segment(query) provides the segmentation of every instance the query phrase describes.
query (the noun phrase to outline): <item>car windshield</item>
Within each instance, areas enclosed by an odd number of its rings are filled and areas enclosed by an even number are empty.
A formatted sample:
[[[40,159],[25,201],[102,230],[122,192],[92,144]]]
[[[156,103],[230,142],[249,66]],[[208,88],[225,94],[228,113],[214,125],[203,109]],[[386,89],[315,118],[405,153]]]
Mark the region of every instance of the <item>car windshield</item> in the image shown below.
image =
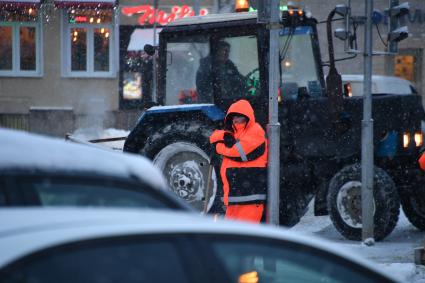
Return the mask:
[[[313,28],[306,26],[300,26],[293,29],[286,28],[280,31],[280,43],[279,47],[281,78],[281,83],[283,91],[282,96],[296,97],[300,90],[304,90],[311,96],[321,96],[322,90],[318,74],[318,65],[317,67],[312,44],[313,40]]]

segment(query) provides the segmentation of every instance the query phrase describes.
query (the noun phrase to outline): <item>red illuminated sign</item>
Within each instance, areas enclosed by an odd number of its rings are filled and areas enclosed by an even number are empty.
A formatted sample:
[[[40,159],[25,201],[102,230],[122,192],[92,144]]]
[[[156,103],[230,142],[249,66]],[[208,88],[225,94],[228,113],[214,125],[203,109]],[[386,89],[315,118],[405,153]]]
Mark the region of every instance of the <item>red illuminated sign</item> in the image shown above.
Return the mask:
[[[76,16],[75,18],[75,22],[78,23],[84,23],[88,21],[86,16]]]
[[[190,17],[195,15],[195,13],[191,7],[186,5],[180,6],[173,6],[170,13],[167,13],[162,10],[155,10],[152,6],[148,5],[139,5],[141,6],[127,7],[122,8],[122,13],[127,16],[132,16],[136,14],[140,15],[138,19],[138,23],[142,25],[147,23],[151,24],[158,23],[162,25],[165,25],[177,19],[181,18]],[[200,15],[202,16],[208,14],[208,9],[200,9]]]

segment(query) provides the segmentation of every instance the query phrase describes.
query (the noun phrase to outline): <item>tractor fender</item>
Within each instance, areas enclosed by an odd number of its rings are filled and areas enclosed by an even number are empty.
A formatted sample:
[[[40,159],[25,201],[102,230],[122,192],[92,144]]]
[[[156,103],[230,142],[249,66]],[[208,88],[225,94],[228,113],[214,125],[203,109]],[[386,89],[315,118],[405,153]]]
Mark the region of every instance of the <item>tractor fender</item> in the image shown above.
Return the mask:
[[[137,122],[135,127],[132,129],[125,142],[123,152],[138,153],[142,147],[143,148],[148,138],[160,129],[172,123],[178,123],[186,121],[198,121],[204,123],[212,124],[218,126],[224,120],[225,114],[220,108],[213,104],[190,104],[186,105],[162,106],[155,106],[148,109],[142,113]]]

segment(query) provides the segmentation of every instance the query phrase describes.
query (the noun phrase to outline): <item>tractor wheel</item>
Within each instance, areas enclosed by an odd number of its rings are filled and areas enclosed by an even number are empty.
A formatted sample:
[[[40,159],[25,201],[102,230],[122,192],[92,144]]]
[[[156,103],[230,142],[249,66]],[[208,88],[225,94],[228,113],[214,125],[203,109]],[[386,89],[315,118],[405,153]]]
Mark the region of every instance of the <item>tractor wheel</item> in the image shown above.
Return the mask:
[[[414,194],[408,195],[403,195],[401,198],[402,207],[405,214],[409,221],[417,228],[425,232],[425,196],[420,192],[415,192]]]
[[[210,176],[209,152],[205,151],[209,148],[208,138],[210,131],[196,123],[189,123],[185,124],[172,124],[162,129],[150,137],[146,146],[142,149],[141,154],[150,157],[163,174],[171,191],[184,200],[197,210],[203,211],[205,203],[207,201],[207,212],[211,209],[217,197],[218,186],[216,173],[213,167]],[[210,184],[209,198],[205,201],[208,184]],[[208,178],[211,178],[209,183]]]
[[[345,238],[358,241],[362,241],[361,188],[361,168],[360,164],[354,164],[344,168],[333,177],[330,182],[328,194],[328,208],[331,219],[335,227]],[[374,217],[374,238],[378,241],[383,239],[392,232],[397,223],[400,209],[400,202],[395,184],[389,175],[382,168],[374,167],[374,182],[373,193],[374,197],[373,204],[374,209],[373,213]]]

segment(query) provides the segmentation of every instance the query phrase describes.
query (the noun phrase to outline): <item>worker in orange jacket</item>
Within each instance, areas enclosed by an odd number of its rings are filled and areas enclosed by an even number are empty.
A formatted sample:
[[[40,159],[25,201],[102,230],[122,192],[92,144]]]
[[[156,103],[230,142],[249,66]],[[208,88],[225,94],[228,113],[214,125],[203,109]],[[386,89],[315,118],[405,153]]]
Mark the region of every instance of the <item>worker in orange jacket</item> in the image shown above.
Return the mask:
[[[262,217],[266,199],[267,185],[267,140],[263,129],[255,120],[254,111],[248,100],[239,100],[231,105],[228,110],[224,122],[225,130],[215,130],[210,137],[210,143],[214,145],[217,153],[223,157],[220,173],[223,185],[223,200],[226,207],[226,211],[225,218],[244,220],[259,223]]]

